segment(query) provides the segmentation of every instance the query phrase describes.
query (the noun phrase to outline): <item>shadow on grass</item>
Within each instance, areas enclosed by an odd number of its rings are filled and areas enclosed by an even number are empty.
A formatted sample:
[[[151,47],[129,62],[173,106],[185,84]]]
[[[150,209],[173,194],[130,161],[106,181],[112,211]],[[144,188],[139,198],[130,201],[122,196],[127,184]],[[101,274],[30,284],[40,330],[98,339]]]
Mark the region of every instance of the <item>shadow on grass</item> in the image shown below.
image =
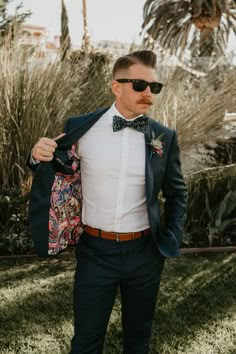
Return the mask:
[[[167,260],[163,276],[153,327],[153,334],[151,344],[150,353],[155,354],[159,349],[161,353],[176,354],[179,346],[187,354],[188,350],[189,341],[193,341],[195,336],[199,329],[206,325],[214,327],[213,321],[219,321],[220,327],[220,319],[231,313],[235,313],[236,295],[236,259],[235,255],[195,257],[197,258],[186,256],[176,260]],[[121,322],[118,320],[108,329],[107,339],[105,345],[105,354],[115,353],[120,353],[122,348]],[[226,349],[226,351],[214,351],[211,353],[232,354],[236,354],[236,348],[231,352]],[[201,354],[196,349],[196,353]],[[201,352],[202,354],[210,354],[206,353]]]
[[[213,326],[213,322],[219,321],[220,327],[220,319],[235,312],[236,294],[236,258],[235,254],[231,255],[208,256],[200,257],[184,256],[176,260],[167,260],[163,275],[154,323],[150,354],[155,354],[159,349],[162,354],[177,354],[179,346],[183,350],[188,347],[189,340],[193,341],[199,329],[205,326]],[[36,335],[40,338],[47,334],[50,338],[58,340],[60,349],[54,353],[61,354],[67,354],[73,332],[73,315],[72,310],[73,280],[75,263],[74,259],[67,260],[63,259],[32,263],[20,261],[16,266],[10,264],[7,270],[5,265],[3,269],[7,272],[4,276],[5,287],[9,298],[1,299],[1,312],[0,321],[2,348],[8,353],[7,349],[15,347],[16,352],[22,353],[17,344],[25,337]],[[122,336],[119,299],[117,299],[107,333],[104,349],[104,354],[117,354],[122,352]],[[42,353],[41,348],[42,344],[39,339],[38,348],[33,349],[35,353]],[[222,352],[222,354],[235,354],[235,350],[231,351],[232,346],[229,351]],[[7,289],[15,279],[16,283],[13,288]],[[189,353],[187,349],[180,353]],[[51,352],[45,350],[45,354]]]
[[[54,353],[67,353],[64,348],[69,349],[72,334],[73,316],[72,310],[73,294],[73,281],[75,262],[73,259],[67,261],[59,259],[54,259],[49,261],[38,261],[33,263],[20,261],[14,266],[11,262],[10,267],[4,277],[3,287],[0,290],[3,295],[1,299],[1,314],[0,318],[1,338],[1,344],[0,348],[5,353],[25,353],[32,352],[27,349],[23,351],[20,345],[25,345],[25,342],[35,337],[39,337],[38,347],[33,350],[34,353],[52,353],[43,349],[44,341],[44,336],[50,336],[52,344],[56,340],[61,349]],[[70,324],[69,330],[61,330],[66,323]]]
[[[18,282],[24,280],[30,279],[34,276],[34,279],[39,279],[43,277],[52,277],[60,273],[70,270],[74,270],[76,263],[76,259],[72,257],[70,258],[54,258],[46,260],[35,259],[35,260],[30,259],[24,260],[20,260],[14,259],[0,262],[1,268],[0,274],[1,280],[1,287],[8,286],[12,283]]]
[[[155,353],[155,348],[159,347],[163,351],[167,343],[176,347],[169,353],[174,354],[180,344],[182,348],[188,347],[189,341],[193,341],[197,331],[201,328],[209,326],[215,326],[214,322],[219,322],[227,315],[233,314],[236,309],[236,285],[235,281],[236,275],[236,259],[235,255],[230,255],[226,256],[210,256],[206,258],[201,257],[201,263],[198,258],[193,261],[192,257],[186,257],[180,261],[178,266],[175,262],[169,264],[167,269],[163,275],[162,286],[158,303],[154,324],[152,347],[152,353]],[[220,352],[229,354],[228,350]],[[177,277],[174,281],[169,277]],[[187,261],[189,258],[189,265],[187,268]],[[214,353],[219,353],[216,349]],[[233,352],[236,353],[236,348]]]

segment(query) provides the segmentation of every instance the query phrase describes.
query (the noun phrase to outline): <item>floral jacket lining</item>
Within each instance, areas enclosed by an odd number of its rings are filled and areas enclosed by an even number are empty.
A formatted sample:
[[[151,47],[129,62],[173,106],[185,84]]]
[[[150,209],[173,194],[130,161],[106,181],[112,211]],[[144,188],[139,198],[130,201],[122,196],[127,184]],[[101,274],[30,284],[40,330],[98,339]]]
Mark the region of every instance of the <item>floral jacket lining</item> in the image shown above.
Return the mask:
[[[53,255],[57,254],[65,249],[69,245],[76,245],[83,231],[83,226],[81,218],[82,206],[81,176],[80,169],[80,162],[78,157],[76,154],[78,142],[72,146],[71,150],[67,151],[69,159],[73,161],[71,167],[74,172],[72,175],[66,175],[60,172],[56,173],[51,193],[51,206],[49,212],[49,233],[48,254]]]

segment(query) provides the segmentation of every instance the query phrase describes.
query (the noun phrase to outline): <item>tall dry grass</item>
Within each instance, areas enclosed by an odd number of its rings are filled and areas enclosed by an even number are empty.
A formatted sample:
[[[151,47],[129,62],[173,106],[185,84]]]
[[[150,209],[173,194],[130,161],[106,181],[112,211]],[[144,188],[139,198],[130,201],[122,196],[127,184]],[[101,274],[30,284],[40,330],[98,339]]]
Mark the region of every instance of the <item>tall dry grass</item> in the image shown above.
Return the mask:
[[[0,186],[18,186],[24,184],[28,179],[28,171],[25,167],[25,162],[32,146],[40,136],[46,136],[53,137],[62,131],[64,122],[69,116],[81,114],[109,104],[113,101],[109,86],[111,75],[111,64],[112,58],[105,54],[94,51],[87,53],[81,51],[73,54],[69,60],[62,62],[56,60],[52,63],[30,56],[15,43],[7,43],[0,48]],[[236,111],[236,84],[234,78],[236,71],[235,67],[226,68],[222,66],[222,70],[214,70],[199,78],[180,67],[161,66],[157,67],[157,75],[166,85],[161,94],[157,96],[156,101],[151,113],[154,118],[177,130],[182,151],[186,152],[195,144],[207,142],[223,135],[222,123],[225,111]]]
[[[213,144],[233,136],[225,127],[224,117],[226,112],[236,112],[236,83],[235,79],[236,67],[232,65],[226,66],[221,65],[213,70],[206,71],[203,76],[198,76],[180,67],[160,67],[157,74],[160,80],[167,84],[161,94],[157,96],[153,112],[154,117],[170,127],[177,130],[181,151],[182,166],[188,190],[188,198],[187,221],[184,234],[188,236],[188,244],[195,246],[211,244],[210,239],[210,230],[215,224],[215,217],[227,193],[235,191],[236,164],[221,166],[216,164],[214,169],[209,168],[204,144]],[[227,224],[227,228],[220,227],[215,229],[215,241],[217,245],[230,244],[235,244],[236,240],[232,225],[228,219],[236,220],[236,206],[222,223]],[[206,199],[207,195],[213,216],[210,220]]]
[[[0,187],[20,187],[28,182],[29,172],[26,166],[27,157],[33,144],[42,136],[54,137],[62,131],[65,119],[72,115],[77,115],[94,109],[102,105],[108,104],[110,97],[105,95],[106,75],[108,71],[109,59],[105,60],[95,52],[86,53],[75,60],[61,62],[57,60],[51,63],[41,58],[35,58],[27,54],[25,50],[14,43],[7,43],[0,48]],[[94,81],[97,87],[100,87],[100,91],[96,89],[96,95],[92,89]],[[90,73],[93,74],[90,81]]]
[[[166,85],[161,95],[157,96],[154,112],[157,118],[172,128],[177,129],[181,148],[184,152],[196,144],[203,143],[216,140],[217,138],[221,138],[226,134],[223,120],[226,110],[229,112],[236,112],[236,83],[235,79],[236,71],[236,66],[229,66],[227,67],[222,65],[216,69],[205,73],[204,76],[198,77],[180,67],[161,67],[158,73],[161,79]]]
[[[70,116],[92,111],[99,107],[110,105],[114,98],[111,94],[110,87],[111,69],[114,59],[105,54],[92,50],[88,53],[81,51],[74,53],[68,60],[61,62],[57,60],[50,63],[43,59],[38,59],[29,54],[15,43],[7,43],[0,47],[0,188],[7,188],[12,187],[28,191],[31,174],[26,165],[26,161],[32,147],[41,136],[55,137],[62,131],[65,120]],[[150,115],[155,119],[177,130],[182,153],[184,167],[195,159],[191,156],[193,147],[206,142],[213,142],[225,135],[223,120],[225,111],[236,112],[236,83],[234,79],[236,71],[235,66],[221,66],[198,77],[181,67],[173,67],[160,65],[157,69],[157,78],[166,84],[161,94],[157,96]],[[212,174],[210,169],[203,173],[193,175],[186,174],[186,178],[189,188],[189,220],[194,219],[204,192],[199,178],[203,175],[207,191],[216,197],[218,187],[222,189],[222,184],[212,180]],[[233,172],[226,178],[224,186],[226,192],[234,187],[230,179],[235,173],[236,165],[231,168]],[[202,216],[207,213],[202,202]],[[205,228],[208,221],[206,216],[203,224]],[[214,184],[214,188],[207,188],[209,183]],[[222,177],[225,169],[220,169]],[[214,198],[214,206],[218,202]]]

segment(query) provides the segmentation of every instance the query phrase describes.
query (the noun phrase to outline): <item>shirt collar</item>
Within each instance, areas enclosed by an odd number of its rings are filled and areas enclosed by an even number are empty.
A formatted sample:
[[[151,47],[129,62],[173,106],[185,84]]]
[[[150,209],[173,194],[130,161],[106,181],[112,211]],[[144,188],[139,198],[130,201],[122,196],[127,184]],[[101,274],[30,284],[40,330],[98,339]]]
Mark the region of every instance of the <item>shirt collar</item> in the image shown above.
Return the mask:
[[[112,122],[113,116],[116,115],[121,117],[126,120],[132,121],[139,117],[144,116],[141,114],[131,119],[128,119],[123,116],[117,109],[115,103],[115,101],[110,108],[109,110],[109,114],[111,118],[111,124]]]

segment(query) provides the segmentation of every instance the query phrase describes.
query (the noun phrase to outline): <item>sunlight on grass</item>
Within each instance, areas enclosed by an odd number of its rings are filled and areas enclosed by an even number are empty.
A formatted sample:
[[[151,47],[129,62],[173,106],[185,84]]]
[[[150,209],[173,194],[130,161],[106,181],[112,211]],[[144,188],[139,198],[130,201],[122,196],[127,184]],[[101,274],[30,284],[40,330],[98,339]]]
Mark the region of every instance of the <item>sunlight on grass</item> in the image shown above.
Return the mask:
[[[204,354],[217,353],[214,343],[218,342],[218,347],[221,349],[220,354],[231,354],[232,341],[226,343],[225,338],[235,333],[236,320],[234,315],[236,308],[236,287],[234,279],[236,274],[236,259],[235,254],[231,255],[217,255],[205,257],[185,257],[178,260],[170,260],[167,265],[164,271],[161,289],[158,302],[156,317],[154,323],[153,344],[151,353],[155,354],[155,349],[159,348],[162,354]],[[219,338],[218,332],[222,333],[222,344]],[[198,342],[201,334],[201,351]],[[188,351],[191,345],[192,352]],[[230,321],[224,321],[228,317]],[[211,350],[209,348],[211,342]],[[236,345],[234,349],[236,353]]]
[[[35,261],[31,264],[27,260],[14,265],[10,261],[8,268],[4,263],[0,275],[4,280],[1,284],[0,295],[1,303],[0,307],[1,311],[0,327],[4,328],[3,332],[0,336],[0,353],[12,354],[17,352],[30,354],[35,353],[39,354],[66,353],[69,351],[70,339],[73,332],[72,295],[74,268],[74,260],[64,261],[55,259],[48,261]]]
[[[163,354],[236,354],[235,330],[236,326],[236,286],[235,282],[236,270],[236,254],[220,255],[198,256],[184,256],[178,259],[167,260],[157,306],[154,322],[150,354],[155,354],[158,349]],[[0,264],[0,277],[1,281],[0,294],[0,329],[0,354],[34,354],[65,354],[69,352],[71,338],[73,334],[73,314],[72,310],[73,296],[73,281],[75,261],[73,256],[65,257],[61,255],[57,258],[42,261],[37,259],[14,261],[5,261]],[[117,297],[109,324],[104,349],[104,354],[119,354],[122,350],[122,336],[119,295]]]
[[[190,340],[188,343],[186,343],[182,350],[179,347],[178,353],[201,354],[221,354],[223,353],[232,354],[236,352],[236,345],[235,328],[236,320],[235,307],[233,307],[230,314],[230,308],[229,313],[224,319],[215,321],[209,325],[204,326],[200,329],[196,331],[195,337],[193,341]],[[206,332],[208,334],[206,337]],[[224,331],[221,329],[224,328]]]

